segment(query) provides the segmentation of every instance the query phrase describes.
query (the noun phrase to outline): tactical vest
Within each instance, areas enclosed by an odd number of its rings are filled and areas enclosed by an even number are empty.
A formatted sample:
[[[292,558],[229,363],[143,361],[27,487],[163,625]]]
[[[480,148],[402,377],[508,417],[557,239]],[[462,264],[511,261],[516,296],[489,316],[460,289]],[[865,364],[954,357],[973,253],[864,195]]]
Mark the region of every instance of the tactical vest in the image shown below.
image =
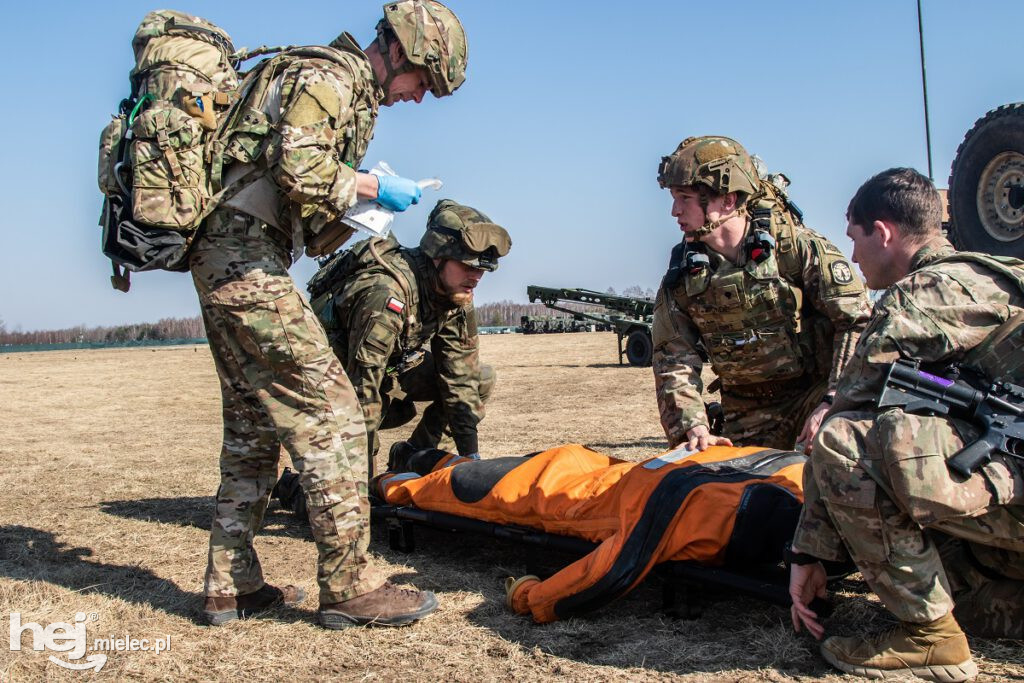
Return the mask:
[[[333,347],[347,355],[349,330],[345,328],[346,322],[337,318],[338,309],[344,307],[344,302],[352,300],[355,290],[372,278],[386,277],[395,282],[403,296],[403,328],[398,341],[398,351],[389,361],[388,365],[405,371],[417,365],[433,336],[461,309],[438,310],[436,315],[420,315],[421,311],[432,313],[434,303],[424,296],[419,283],[430,283],[437,277],[427,256],[418,249],[411,249],[401,246],[392,234],[384,239],[375,238],[357,243],[351,248],[337,254],[324,264],[308,284],[313,311],[323,323]],[[349,359],[342,357],[347,366]]]
[[[803,288],[802,265],[798,257],[794,231],[800,220],[772,197],[750,204],[750,231],[761,230],[771,235],[776,245],[770,256],[759,263],[749,257],[739,266],[716,254],[707,255],[718,262],[694,269],[677,268],[678,278],[676,285],[666,280],[666,294],[679,293],[686,297],[673,297],[694,322],[713,367],[725,387],[791,380],[812,372],[827,377],[832,355],[832,325],[823,315],[809,320],[803,314]],[[686,259],[686,252],[693,247],[688,243],[676,258]]]
[[[229,195],[264,176],[280,155],[280,136],[271,134],[277,125],[268,112],[268,99],[275,83],[296,60],[322,59],[339,65],[353,75],[353,114],[348,121],[331,120],[334,139],[344,141],[336,145],[339,161],[354,169],[362,160],[372,137],[380,96],[372,68],[367,58],[350,35],[344,32],[328,46],[310,46],[290,48],[257,64],[246,76],[241,85],[239,99],[224,118],[219,128],[212,163],[211,183],[214,193],[224,189],[224,167],[233,162],[253,165],[253,169],[224,192]],[[290,226],[293,241],[316,236],[325,226],[311,225],[308,218],[293,217],[287,210],[290,204],[282,191],[275,186],[283,213],[279,218],[279,227]],[[279,100],[286,103],[292,94],[293,82],[281,90]],[[301,220],[301,229],[294,223]]]

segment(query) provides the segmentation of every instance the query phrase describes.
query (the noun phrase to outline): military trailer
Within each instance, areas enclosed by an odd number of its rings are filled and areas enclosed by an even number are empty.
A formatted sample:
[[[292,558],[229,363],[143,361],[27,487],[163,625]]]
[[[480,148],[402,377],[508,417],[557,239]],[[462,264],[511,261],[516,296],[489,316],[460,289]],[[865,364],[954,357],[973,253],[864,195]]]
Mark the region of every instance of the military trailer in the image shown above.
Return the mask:
[[[540,302],[552,309],[568,313],[577,319],[585,319],[609,326],[617,334],[619,363],[623,365],[623,357],[633,366],[651,366],[653,347],[651,330],[653,318],[654,302],[651,298],[640,298],[612,295],[585,289],[552,288],[530,285],[526,288],[530,302]],[[572,302],[604,307],[609,313],[577,311],[560,304]]]
[[[518,331],[524,334],[553,333],[565,333],[595,331],[610,331],[613,327],[607,323],[602,323],[578,317],[574,315],[551,316],[529,315],[521,316]]]

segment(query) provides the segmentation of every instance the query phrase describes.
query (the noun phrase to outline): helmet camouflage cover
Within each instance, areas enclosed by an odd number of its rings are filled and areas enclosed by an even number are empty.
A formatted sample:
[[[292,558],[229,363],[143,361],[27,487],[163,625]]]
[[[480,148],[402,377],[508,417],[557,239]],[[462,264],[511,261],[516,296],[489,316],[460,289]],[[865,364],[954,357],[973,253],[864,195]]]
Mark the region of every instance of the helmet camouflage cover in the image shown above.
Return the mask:
[[[420,249],[431,258],[456,260],[475,268],[490,271],[497,270],[498,259],[505,256],[511,248],[511,240],[506,230],[493,222],[484,214],[471,207],[459,204],[449,199],[441,199],[428,217],[427,229],[420,241]]]
[[[457,16],[448,8],[435,0],[400,0],[384,4],[384,17],[377,25],[378,36],[382,36],[388,28],[397,39],[411,65],[425,69],[430,81],[430,89],[435,98],[452,94],[465,80],[468,46],[464,30]]]
[[[760,185],[758,172],[749,154],[737,141],[721,136],[686,137],[671,155],[662,158],[658,174],[658,182],[662,188],[673,186],[703,186],[720,195],[736,192],[748,195],[755,194]]]

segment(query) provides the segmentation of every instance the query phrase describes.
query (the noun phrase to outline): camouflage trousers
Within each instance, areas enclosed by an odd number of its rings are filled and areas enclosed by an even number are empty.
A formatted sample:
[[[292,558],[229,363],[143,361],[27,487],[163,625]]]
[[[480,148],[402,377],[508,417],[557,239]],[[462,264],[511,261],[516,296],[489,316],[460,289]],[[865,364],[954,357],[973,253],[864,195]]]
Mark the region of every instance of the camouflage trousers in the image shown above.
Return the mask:
[[[752,397],[742,395],[725,387],[721,390],[721,401],[724,413],[723,436],[729,438],[737,446],[753,445],[786,450],[792,450],[808,416],[820,403],[827,389],[827,382],[823,380],[807,388],[774,396]]]
[[[942,617],[954,609],[966,631],[978,635],[1020,638],[1024,622],[1024,479],[1019,461],[999,456],[965,480],[947,469],[946,460],[977,435],[969,426],[936,417],[907,415],[897,409],[882,413],[850,412],[832,415],[818,433],[812,454],[813,474],[829,516],[850,555],[870,587],[893,614],[903,621],[922,623]]]
[[[278,472],[278,462],[282,448],[289,454],[307,498],[310,522],[318,551],[318,579],[321,603],[339,602],[374,590],[382,583],[370,565],[365,426],[358,401],[339,361],[330,349],[324,331],[287,272],[288,257],[260,221],[224,209],[213,214],[207,222],[207,232],[194,244],[190,265],[221,387],[224,433],[220,462],[221,479],[211,533],[205,591],[207,596],[231,596],[256,591],[265,584],[253,541],[262,521]]]
[[[406,424],[415,416],[414,402],[429,402],[409,440],[416,448],[435,448],[439,446],[443,438],[451,436],[433,356],[428,351],[424,361],[398,378],[398,386],[405,395],[403,399],[389,401],[383,408],[383,416],[380,429],[390,429]],[[479,396],[481,404],[486,404],[496,382],[496,372],[491,365],[480,365]],[[459,454],[471,455],[476,449],[463,453],[467,444],[458,444]]]

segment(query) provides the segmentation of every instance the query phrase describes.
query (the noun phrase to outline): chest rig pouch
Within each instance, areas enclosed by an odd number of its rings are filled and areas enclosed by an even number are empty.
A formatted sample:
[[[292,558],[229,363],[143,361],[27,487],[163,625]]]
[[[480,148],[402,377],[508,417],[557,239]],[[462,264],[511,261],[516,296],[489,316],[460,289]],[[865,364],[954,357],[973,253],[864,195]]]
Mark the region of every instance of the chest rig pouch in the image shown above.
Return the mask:
[[[739,267],[714,254],[709,257],[717,263],[686,275],[684,281],[688,302],[687,311],[698,328],[714,369],[726,386],[792,379],[804,373],[805,363],[799,340],[800,333],[797,315],[802,299],[802,292],[782,279],[774,253],[758,261],[751,259]]]

